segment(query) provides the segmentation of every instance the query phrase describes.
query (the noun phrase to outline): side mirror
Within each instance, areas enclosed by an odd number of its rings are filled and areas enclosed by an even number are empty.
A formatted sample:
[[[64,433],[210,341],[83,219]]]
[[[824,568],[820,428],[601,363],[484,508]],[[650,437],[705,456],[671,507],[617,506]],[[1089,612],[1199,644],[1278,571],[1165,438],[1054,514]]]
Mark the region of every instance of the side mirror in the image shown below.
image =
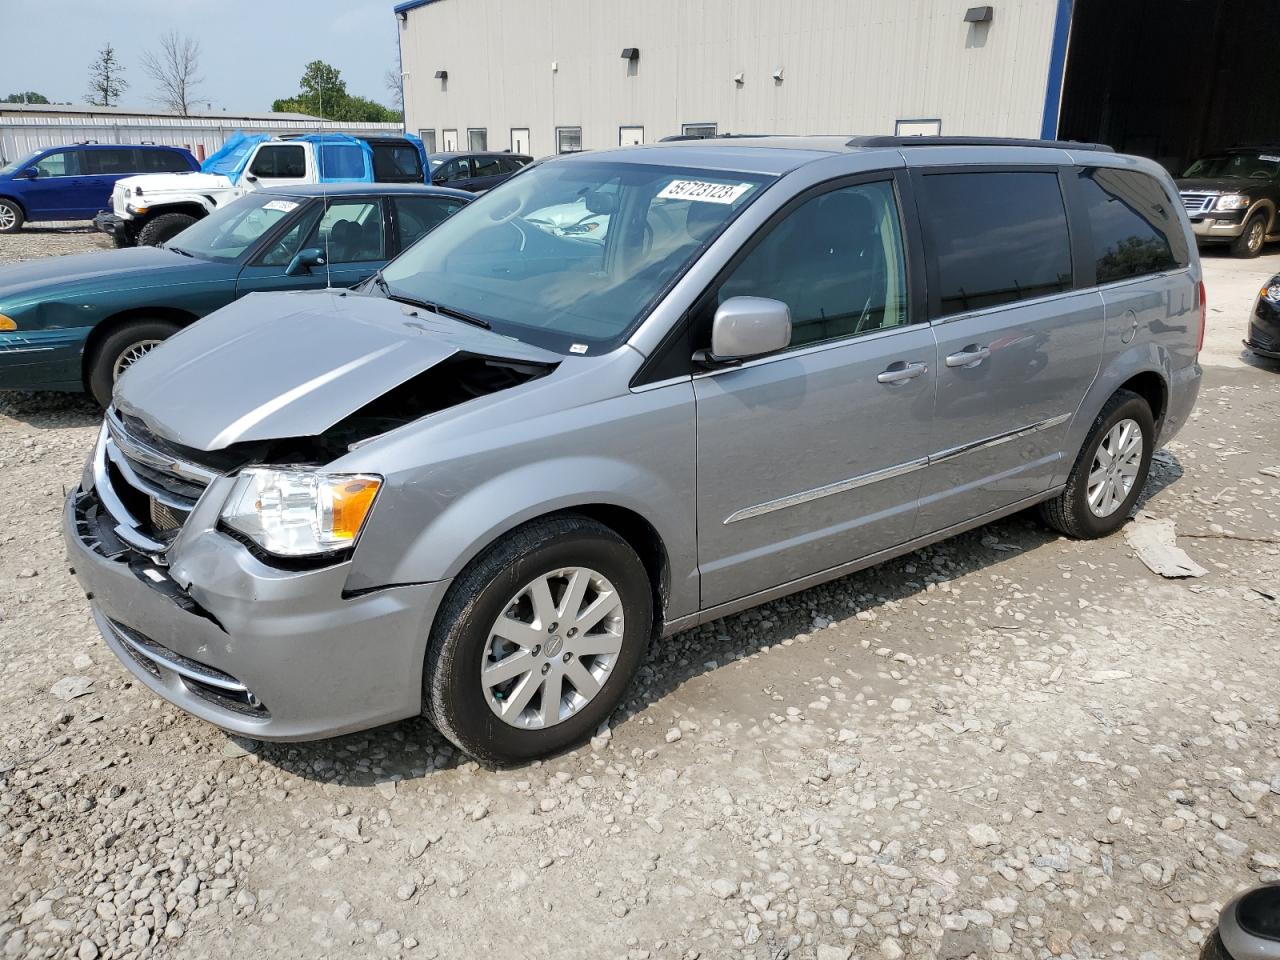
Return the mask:
[[[16,179],[26,179],[33,180],[38,178],[39,174],[39,169],[34,166],[26,168],[16,175]]]
[[[285,276],[295,276],[309,273],[312,267],[323,266],[325,262],[324,253],[320,248],[304,248],[295,255],[285,270]]]
[[[790,345],[792,332],[791,316],[788,305],[772,298],[744,297],[732,297],[720,305],[715,314],[712,326],[712,344],[710,354],[705,360],[714,363],[734,362],[779,351]]]

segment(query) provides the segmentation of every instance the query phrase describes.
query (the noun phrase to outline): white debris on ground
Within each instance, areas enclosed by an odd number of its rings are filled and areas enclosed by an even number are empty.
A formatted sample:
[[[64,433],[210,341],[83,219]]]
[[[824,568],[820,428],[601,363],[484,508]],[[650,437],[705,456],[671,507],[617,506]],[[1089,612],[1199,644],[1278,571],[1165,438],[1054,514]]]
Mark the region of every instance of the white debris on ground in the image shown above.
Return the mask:
[[[1134,550],[1140,560],[1153,572],[1170,579],[1203,577],[1209,572],[1193,561],[1185,551],[1177,546],[1175,522],[1167,518],[1159,518],[1141,511],[1123,530],[1124,538]]]
[[[493,772],[465,760],[421,720],[319,743],[269,745],[231,738],[167,705],[131,679],[99,639],[64,561],[58,526],[64,490],[77,481],[99,414],[82,398],[0,397],[0,678],[0,957],[467,957],[798,960],[997,957],[1177,959],[1195,957],[1222,904],[1243,886],[1280,878],[1280,602],[1262,592],[1280,567],[1280,482],[1264,473],[1280,447],[1280,379],[1264,369],[1209,369],[1196,418],[1153,465],[1146,508],[1191,533],[1214,525],[1225,534],[1194,541],[1204,578],[1168,581],[1148,571],[1121,535],[1097,543],[1068,542],[1023,516],[656,644],[619,713],[582,749],[527,767]]]

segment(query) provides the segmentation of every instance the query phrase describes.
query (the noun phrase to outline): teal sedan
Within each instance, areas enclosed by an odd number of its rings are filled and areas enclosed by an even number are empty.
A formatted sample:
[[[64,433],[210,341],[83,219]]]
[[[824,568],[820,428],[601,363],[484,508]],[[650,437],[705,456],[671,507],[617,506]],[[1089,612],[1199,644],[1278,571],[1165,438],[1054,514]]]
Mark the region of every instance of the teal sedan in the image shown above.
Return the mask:
[[[109,403],[114,382],[130,364],[183,327],[249,293],[298,290],[330,286],[352,286],[369,278],[391,258],[474,198],[470,193],[445,188],[373,183],[306,186],[259,191],[239,199],[188,228],[161,247],[143,247],[51,258],[0,266],[0,390],[89,391],[103,407]]]

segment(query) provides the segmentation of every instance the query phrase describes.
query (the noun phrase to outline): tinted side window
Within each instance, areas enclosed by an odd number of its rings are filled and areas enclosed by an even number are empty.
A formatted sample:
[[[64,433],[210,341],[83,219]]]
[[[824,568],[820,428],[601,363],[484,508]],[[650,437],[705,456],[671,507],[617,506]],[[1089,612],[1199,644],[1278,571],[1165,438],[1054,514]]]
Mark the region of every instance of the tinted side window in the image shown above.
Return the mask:
[[[38,168],[40,177],[56,177],[81,175],[81,151],[58,151],[46,155],[33,164]]]
[[[421,159],[417,150],[411,143],[402,144],[372,144],[374,175],[374,179],[379,182],[423,182]]]
[[[140,170],[147,172],[185,172],[192,169],[184,156],[176,151],[155,149],[140,150]]]
[[[473,158],[474,172],[474,177],[483,177],[498,176],[502,174],[501,166],[498,158],[494,157],[477,157]]]
[[[462,207],[464,202],[456,199],[441,197],[394,197],[393,202],[399,226],[401,249],[406,248]]]
[[[1185,266],[1189,261],[1185,237],[1165,188],[1155,177],[1133,171],[1097,168],[1080,172],[1078,179],[1087,210],[1098,283],[1106,283]]]
[[[445,168],[445,181],[447,182],[468,179],[472,176],[469,158],[463,157],[455,159],[447,164]]]
[[[382,206],[379,199],[346,199],[331,201],[323,216],[303,246],[318,247],[327,251],[329,262],[333,264],[385,260]]]
[[[122,175],[137,172],[139,168],[135,151],[127,148],[104,148],[106,149],[86,150],[82,156],[82,166],[86,174],[109,175]]]
[[[505,174],[511,174],[519,171],[529,162],[522,158],[516,157],[502,157],[499,161],[501,171]]]
[[[249,172],[255,176],[267,178],[302,178],[306,176],[304,147],[300,145],[267,145],[260,148],[254,159]]]
[[[902,238],[893,186],[886,181],[846,187],[809,199],[785,217],[738,265],[718,291],[718,304],[734,296],[766,297],[787,303],[793,323],[792,347],[903,325],[907,322],[905,268]],[[712,204],[690,202],[687,216],[691,221]],[[709,332],[710,317],[702,326]]]
[[[933,174],[923,176],[920,207],[937,272],[940,301],[939,315],[975,310],[1069,290],[1072,285],[1072,266],[1066,213],[1056,172],[990,172]]]

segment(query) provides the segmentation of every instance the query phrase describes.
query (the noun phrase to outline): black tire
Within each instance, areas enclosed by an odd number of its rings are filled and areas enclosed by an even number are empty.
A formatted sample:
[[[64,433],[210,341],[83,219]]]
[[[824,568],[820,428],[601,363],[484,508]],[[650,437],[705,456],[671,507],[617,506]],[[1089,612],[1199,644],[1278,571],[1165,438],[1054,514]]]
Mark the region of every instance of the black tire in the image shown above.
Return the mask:
[[[135,241],[132,235],[127,232],[121,231],[121,232],[110,234],[110,238],[114,247],[118,249],[131,247],[135,245]]]
[[[1265,242],[1267,219],[1265,212],[1260,211],[1252,216],[1245,224],[1240,236],[1233,241],[1230,248],[1231,254],[1237,258],[1251,259],[1261,255]]]
[[[21,229],[25,220],[24,212],[19,204],[11,200],[0,198],[0,233],[16,233]]]
[[[491,545],[467,567],[449,588],[432,628],[424,666],[424,714],[440,732],[465,752],[489,765],[518,763],[551,754],[587,739],[616,707],[647,647],[653,622],[653,592],[646,570],[633,549],[608,527],[580,515],[568,514],[531,522]],[[541,574],[581,564],[608,578],[620,596],[624,615],[623,642],[612,670],[598,692],[570,717],[540,729],[523,729],[505,723],[491,710],[479,680],[491,628],[514,595]]]
[[[1153,414],[1146,400],[1127,390],[1118,390],[1107,402],[1097,416],[1074,464],[1064,490],[1056,497],[1041,504],[1041,516],[1048,525],[1068,536],[1078,539],[1093,539],[1106,536],[1118,530],[1126,521],[1146,482],[1154,449],[1155,429]],[[1139,425],[1143,440],[1143,450],[1138,472],[1130,491],[1114,512],[1105,517],[1096,516],[1089,506],[1087,497],[1088,479],[1098,448],[1113,426],[1124,419],[1131,419]]]
[[[192,224],[196,222],[196,218],[184,213],[168,213],[158,215],[146,222],[139,230],[137,234],[137,245],[142,246],[157,246],[171,239]]]
[[[87,385],[90,392],[98,403],[105,408],[110,404],[115,381],[115,370],[117,361],[135,346],[154,340],[163,341],[181,329],[178,325],[168,320],[139,320],[126,323],[110,333],[96,346],[90,358],[87,370]]]

